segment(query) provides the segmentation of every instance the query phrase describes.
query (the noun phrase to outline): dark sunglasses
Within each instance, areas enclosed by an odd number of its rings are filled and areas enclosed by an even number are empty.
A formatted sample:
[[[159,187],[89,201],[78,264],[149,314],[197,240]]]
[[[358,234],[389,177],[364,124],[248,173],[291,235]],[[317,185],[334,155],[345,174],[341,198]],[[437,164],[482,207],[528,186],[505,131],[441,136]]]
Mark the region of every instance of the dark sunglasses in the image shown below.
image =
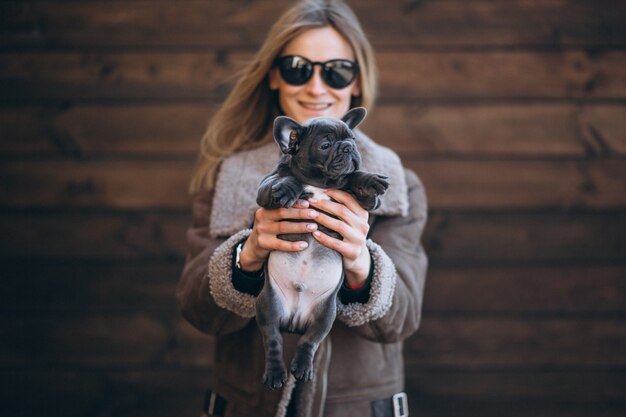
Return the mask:
[[[335,59],[324,62],[313,62],[308,59],[301,56],[293,55],[275,58],[274,64],[279,70],[284,81],[291,85],[298,86],[307,83],[313,75],[315,66],[320,65],[322,70],[321,75],[322,80],[330,87],[334,89],[342,89],[350,85],[355,79],[358,73],[358,64],[352,61],[344,59]]]

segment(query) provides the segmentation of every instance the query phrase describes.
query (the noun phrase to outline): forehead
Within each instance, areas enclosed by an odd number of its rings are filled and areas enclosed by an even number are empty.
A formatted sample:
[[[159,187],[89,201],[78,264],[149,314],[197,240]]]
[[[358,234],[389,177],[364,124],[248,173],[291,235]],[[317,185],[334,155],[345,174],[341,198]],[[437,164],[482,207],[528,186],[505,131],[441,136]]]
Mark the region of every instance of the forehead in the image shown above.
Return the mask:
[[[342,137],[352,136],[352,134],[348,128],[344,123],[337,120],[326,118],[318,118],[314,119],[311,119],[311,121],[305,125],[307,129],[307,134],[315,136],[329,134],[338,135]]]
[[[333,59],[345,59],[354,60],[354,53],[351,46],[345,38],[333,28],[328,26],[326,27],[309,29],[299,35],[290,41],[285,47],[281,55],[301,55],[313,61],[323,62]]]

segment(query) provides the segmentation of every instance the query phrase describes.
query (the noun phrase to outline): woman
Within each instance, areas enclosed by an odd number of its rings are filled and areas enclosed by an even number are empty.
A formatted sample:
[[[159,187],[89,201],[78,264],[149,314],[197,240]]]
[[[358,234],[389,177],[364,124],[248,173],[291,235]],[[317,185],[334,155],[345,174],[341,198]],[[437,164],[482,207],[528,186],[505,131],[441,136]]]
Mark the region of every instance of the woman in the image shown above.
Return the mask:
[[[357,131],[357,144],[362,156],[364,170],[389,176],[391,183],[380,208],[370,214],[360,208],[351,195],[334,189],[327,192],[335,201],[300,201],[290,209],[267,210],[256,207],[256,190],[262,177],[275,167],[280,151],[273,141],[271,129],[274,117],[284,114],[302,123],[316,116],[342,117],[353,106],[373,107],[377,76],[372,50],[353,12],[342,1],[301,1],[283,15],[272,28],[261,49],[244,70],[230,95],[212,120],[202,142],[202,150],[190,190],[194,196],[193,223],[188,232],[188,256],[177,290],[178,303],[185,318],[201,331],[215,336],[214,385],[205,405],[210,416],[390,416],[407,414],[403,383],[402,341],[418,329],[427,261],[419,240],[426,220],[426,203],[423,187],[415,174],[403,168],[397,155]],[[262,265],[271,250],[302,251],[304,242],[290,242],[276,238],[278,234],[314,232],[315,239],[342,254],[345,279],[339,294],[338,315],[332,330],[316,354],[314,381],[287,386],[281,391],[269,391],[263,385],[264,355],[261,337],[254,319],[254,302],[263,285]],[[340,241],[316,230],[318,223],[341,234]],[[296,338],[285,337],[285,356],[292,354]]]

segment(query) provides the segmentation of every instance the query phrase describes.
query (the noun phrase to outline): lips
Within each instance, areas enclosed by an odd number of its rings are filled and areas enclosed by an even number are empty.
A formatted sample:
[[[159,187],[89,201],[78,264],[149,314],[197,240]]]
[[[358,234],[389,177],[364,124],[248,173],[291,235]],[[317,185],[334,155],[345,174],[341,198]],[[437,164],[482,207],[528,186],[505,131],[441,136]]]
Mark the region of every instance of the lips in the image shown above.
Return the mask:
[[[325,110],[331,107],[332,103],[315,103],[299,102],[300,105],[304,108],[310,110],[316,111],[320,111]]]

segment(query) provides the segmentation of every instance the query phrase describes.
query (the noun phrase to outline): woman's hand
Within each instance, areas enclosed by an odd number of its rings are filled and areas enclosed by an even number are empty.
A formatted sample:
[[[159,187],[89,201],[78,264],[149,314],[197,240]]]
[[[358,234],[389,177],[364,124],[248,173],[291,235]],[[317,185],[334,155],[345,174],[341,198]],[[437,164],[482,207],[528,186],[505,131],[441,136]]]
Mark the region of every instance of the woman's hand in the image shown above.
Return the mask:
[[[313,222],[294,222],[281,220],[308,219],[316,219],[320,213],[309,208],[309,202],[299,199],[291,208],[267,209],[261,208],[256,211],[254,225],[251,233],[243,246],[240,256],[241,269],[245,271],[256,271],[262,268],[264,262],[269,255],[270,251],[275,250],[290,252],[300,251],[307,247],[307,243],[303,241],[293,242],[280,239],[276,235],[299,233],[310,233],[317,230],[317,224]]]
[[[369,213],[361,207],[354,197],[346,192],[334,189],[328,189],[325,194],[337,201],[309,199],[310,205],[320,210],[331,214],[339,218],[336,219],[324,213],[320,213],[316,220],[319,224],[337,232],[342,236],[344,240],[339,240],[319,231],[314,232],[313,236],[323,245],[335,250],[343,256],[343,264],[347,282],[351,286],[356,287],[362,285],[369,275],[371,260],[366,244],[367,235],[369,230]]]

